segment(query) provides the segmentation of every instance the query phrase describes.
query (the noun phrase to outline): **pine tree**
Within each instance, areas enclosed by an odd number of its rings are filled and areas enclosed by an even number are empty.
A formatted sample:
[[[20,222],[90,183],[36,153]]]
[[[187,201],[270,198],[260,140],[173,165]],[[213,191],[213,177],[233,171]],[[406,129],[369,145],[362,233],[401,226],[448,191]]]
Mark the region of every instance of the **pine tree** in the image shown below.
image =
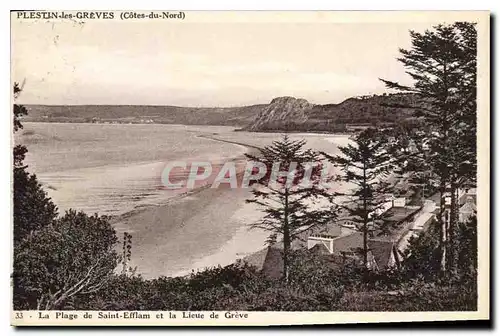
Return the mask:
[[[35,175],[28,172],[27,167],[24,163],[25,156],[27,152],[27,148],[23,145],[17,144],[13,150],[13,190],[14,236],[15,245],[34,231],[50,224],[57,216],[57,208],[42,188]],[[13,112],[14,133],[23,128],[20,117],[27,115],[27,111],[25,107],[14,103]],[[16,83],[13,88],[15,100],[21,92],[20,86]]]
[[[425,140],[428,146],[421,148],[419,160],[427,163],[430,174],[435,176],[441,197],[438,219],[440,227],[441,270],[445,272],[448,268],[455,269],[455,260],[454,231],[458,221],[458,209],[457,190],[467,184],[475,184],[477,167],[476,158],[476,116],[477,34],[474,23],[464,22],[457,22],[450,25],[438,25],[422,34],[410,30],[412,45],[410,50],[400,49],[401,57],[397,59],[403,64],[414,81],[413,86],[405,86],[391,81],[383,80],[387,87],[401,91],[416,94],[420,103],[415,106],[407,106],[415,109],[415,116],[421,118],[425,127],[419,131],[420,141]],[[448,194],[451,199],[450,212],[445,210],[445,198]]]
[[[391,171],[393,163],[387,149],[387,139],[385,135],[370,127],[359,134],[354,138],[354,143],[339,147],[340,155],[332,156],[326,153],[322,153],[328,160],[341,170],[342,174],[336,178],[340,181],[353,184],[353,188],[344,193],[336,193],[346,200],[341,206],[353,222],[357,223],[357,229],[363,233],[363,245],[362,252],[364,269],[369,269],[368,260],[368,241],[369,231],[374,230],[376,226],[382,227],[384,223],[381,208],[387,202],[386,198],[391,186],[383,180]],[[370,223],[373,227],[369,227]]]
[[[310,149],[304,149],[306,140],[294,141],[286,135],[281,139],[262,149],[259,156],[247,155],[250,160],[266,168],[267,173],[258,182],[258,186],[251,189],[254,197],[246,201],[257,204],[262,207],[264,214],[263,218],[255,223],[251,224],[251,228],[262,229],[270,233],[267,243],[271,245],[275,243],[279,237],[283,239],[283,276],[288,282],[289,274],[291,247],[292,242],[299,238],[300,233],[313,228],[324,225],[334,218],[335,212],[328,202],[324,202],[325,206],[318,206],[320,199],[325,200],[330,197],[325,186],[321,182],[322,176],[322,166],[320,162],[320,155]],[[280,173],[289,172],[289,176],[274,176],[273,171],[278,172],[278,168]]]

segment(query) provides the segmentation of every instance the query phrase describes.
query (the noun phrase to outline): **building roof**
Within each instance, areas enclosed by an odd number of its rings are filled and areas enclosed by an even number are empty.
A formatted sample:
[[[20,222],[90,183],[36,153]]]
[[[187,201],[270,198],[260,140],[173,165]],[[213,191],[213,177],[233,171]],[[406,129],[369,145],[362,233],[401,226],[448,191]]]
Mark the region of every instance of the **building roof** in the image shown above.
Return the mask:
[[[392,252],[393,252],[394,242],[390,241],[376,240],[369,240],[368,243],[370,249],[376,261],[378,266],[383,268],[389,266],[389,264]]]
[[[320,255],[324,256],[327,255],[331,255],[329,251],[325,245],[323,244],[317,244],[315,245],[308,251],[316,255]]]
[[[383,219],[384,221],[397,223],[404,221],[414,213],[419,210],[419,206],[405,206],[403,207],[393,207],[386,211],[383,215]]]
[[[250,265],[255,267],[258,271],[262,271],[262,273],[269,277],[277,279],[282,277],[283,271],[283,262],[282,249],[273,245],[274,246],[269,246],[248,256],[242,259]]]
[[[265,248],[246,256],[246,257],[243,258],[243,261],[248,263],[250,265],[254,266],[256,269],[261,270],[265,262],[265,260],[267,256],[268,251],[268,247]]]
[[[361,248],[363,248],[363,232],[356,232],[349,235],[344,236],[334,239],[332,243],[333,247],[331,252],[339,254],[343,252],[355,252]]]
[[[475,204],[471,202],[466,202],[460,209],[459,211],[462,213],[472,213],[476,211],[477,209],[477,208]]]
[[[340,225],[336,222],[332,221],[327,224],[323,226],[317,226],[303,231],[298,234],[296,239],[292,241],[291,248],[294,249],[307,248],[307,241],[310,236],[321,236],[325,237],[326,236],[332,238],[340,236]]]
[[[294,239],[291,243],[291,249],[294,249],[292,250],[307,248],[307,241],[311,231],[307,230],[298,234],[297,239]],[[283,242],[281,241],[276,243],[275,244],[275,245],[282,249],[283,247]]]
[[[393,251],[394,242],[387,240],[380,240],[368,239],[367,243],[369,251],[371,251],[372,254],[379,267],[384,268],[389,265],[390,258]],[[333,240],[333,253],[340,254],[344,252],[355,252],[360,251],[363,247],[363,234],[360,232],[355,232],[355,233],[345,236],[337,238]]]
[[[467,194],[476,195],[477,193],[477,188],[470,188],[469,190],[468,188]]]
[[[410,230],[413,225],[412,219],[414,214],[420,210],[420,206],[407,206],[403,207],[398,207],[389,209],[382,217],[383,225],[374,231],[374,235],[380,240],[391,241],[398,241]]]
[[[311,231],[308,235],[309,236],[318,236],[337,237],[341,235],[341,229],[340,224],[338,221],[332,222],[334,221],[330,222],[324,226],[318,227],[312,230]]]
[[[429,217],[426,221],[422,227],[422,231],[427,231],[431,224],[436,220],[436,216],[429,216]],[[435,211],[431,212],[434,213],[434,212]]]

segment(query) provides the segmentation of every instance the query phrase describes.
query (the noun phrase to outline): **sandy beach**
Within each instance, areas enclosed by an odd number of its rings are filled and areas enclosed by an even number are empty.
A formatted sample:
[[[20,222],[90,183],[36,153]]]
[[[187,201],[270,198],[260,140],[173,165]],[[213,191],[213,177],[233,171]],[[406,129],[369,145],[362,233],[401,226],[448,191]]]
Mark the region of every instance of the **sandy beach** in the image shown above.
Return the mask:
[[[207,185],[170,198],[163,205],[155,206],[127,213],[114,219],[115,229],[120,233],[126,231],[133,235],[133,246],[131,266],[136,267],[138,272],[147,278],[162,276],[182,276],[198,270],[219,265],[224,266],[232,263],[237,259],[263,248],[268,233],[262,231],[249,229],[249,225],[260,217],[261,213],[254,205],[245,202],[251,195],[250,190],[240,188],[232,189],[222,183],[217,189]],[[253,145],[245,146],[239,142],[233,145],[245,148],[246,152],[254,154],[258,151]],[[209,141],[232,143],[231,141],[214,139],[209,135],[204,134],[199,136]],[[244,156],[232,157],[233,162],[242,160]]]
[[[129,231],[133,237],[133,245],[131,266],[137,266],[139,273],[146,277],[184,275],[193,270],[219,264],[224,265],[229,264],[242,255],[255,251],[262,247],[265,237],[262,233],[247,231],[247,224],[258,217],[258,212],[245,204],[245,200],[249,195],[249,190],[220,188],[215,189],[208,188],[188,196],[182,197],[174,200],[165,205],[150,208],[119,220],[115,223],[117,231]],[[225,248],[232,245],[231,251]]]

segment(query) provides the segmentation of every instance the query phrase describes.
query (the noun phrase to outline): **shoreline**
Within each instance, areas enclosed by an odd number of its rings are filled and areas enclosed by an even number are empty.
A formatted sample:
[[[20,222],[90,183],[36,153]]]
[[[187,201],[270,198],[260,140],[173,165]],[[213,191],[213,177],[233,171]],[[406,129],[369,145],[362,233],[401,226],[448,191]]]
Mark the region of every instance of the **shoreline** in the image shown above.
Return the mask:
[[[211,187],[211,185],[207,183],[207,184],[198,187],[176,195],[171,196],[163,201],[163,204],[159,205],[147,205],[131,210],[119,215],[111,215],[109,216],[113,223],[117,222],[121,220],[126,219],[135,215],[141,212],[146,211],[159,206],[167,205],[174,202],[182,200],[183,198],[195,195]],[[216,141],[233,144],[238,146],[245,147],[246,151],[243,155],[234,156],[228,159],[230,161],[236,161],[245,158],[244,154],[248,154],[255,155],[257,151],[260,151],[260,148],[256,146],[228,140],[213,138],[215,137],[208,135],[202,134],[196,136],[200,138]],[[240,175],[243,171],[239,171],[236,175]],[[145,162],[148,163],[153,163],[151,162]],[[118,164],[115,166],[119,166]],[[112,165],[108,165],[111,167]]]
[[[130,266],[137,267],[137,272],[146,278],[181,276],[189,274],[192,270],[229,264],[240,258],[241,253],[247,254],[259,250],[267,238],[254,232],[249,235],[246,227],[253,218],[257,219],[260,215],[259,211],[249,206],[245,201],[249,195],[249,189],[231,189],[227,187],[211,188],[210,183],[169,198],[160,205],[145,206],[114,217],[112,223],[118,233],[127,231],[132,233],[132,258]],[[248,153],[254,153],[260,148],[252,145],[215,138],[210,135],[202,134],[197,137],[215,141],[219,141],[245,147]],[[234,161],[244,158],[244,154],[230,158]],[[236,174],[243,174],[242,170]]]

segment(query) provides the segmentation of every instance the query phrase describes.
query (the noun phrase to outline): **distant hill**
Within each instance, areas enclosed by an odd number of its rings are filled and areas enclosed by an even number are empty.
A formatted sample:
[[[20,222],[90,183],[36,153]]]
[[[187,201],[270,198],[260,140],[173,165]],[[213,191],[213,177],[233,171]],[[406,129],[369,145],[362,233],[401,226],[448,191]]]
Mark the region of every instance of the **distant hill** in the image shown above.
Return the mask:
[[[414,95],[402,94],[392,94],[388,95],[378,95],[350,98],[338,104],[314,105],[305,100],[292,97],[281,97],[273,99],[270,104],[264,107],[252,123],[244,129],[251,131],[270,131],[277,130],[300,131],[339,131],[346,130],[351,126],[359,125],[370,126],[379,126],[388,125],[411,116],[413,112],[411,109],[390,106],[414,105],[416,99]]]
[[[200,108],[169,106],[125,105],[25,105],[28,110],[28,116],[23,119],[29,121],[64,122],[109,122],[132,123],[145,123],[149,122],[154,123],[175,124],[198,125],[222,125],[243,127],[249,124],[265,105],[256,105],[240,107],[216,108]]]
[[[205,108],[167,106],[127,105],[26,105],[29,115],[23,119],[29,121],[62,122],[107,122],[130,123],[153,123],[199,125],[222,125],[240,127],[245,130],[252,131],[318,131],[322,132],[343,131],[354,125],[365,125],[379,126],[393,123],[411,116],[412,111],[406,108],[390,107],[385,105],[405,105],[414,103],[416,96],[405,94],[378,95],[350,98],[338,104],[315,105],[310,103],[306,100],[292,97],[279,97],[274,99],[268,104],[253,105],[240,107]]]

